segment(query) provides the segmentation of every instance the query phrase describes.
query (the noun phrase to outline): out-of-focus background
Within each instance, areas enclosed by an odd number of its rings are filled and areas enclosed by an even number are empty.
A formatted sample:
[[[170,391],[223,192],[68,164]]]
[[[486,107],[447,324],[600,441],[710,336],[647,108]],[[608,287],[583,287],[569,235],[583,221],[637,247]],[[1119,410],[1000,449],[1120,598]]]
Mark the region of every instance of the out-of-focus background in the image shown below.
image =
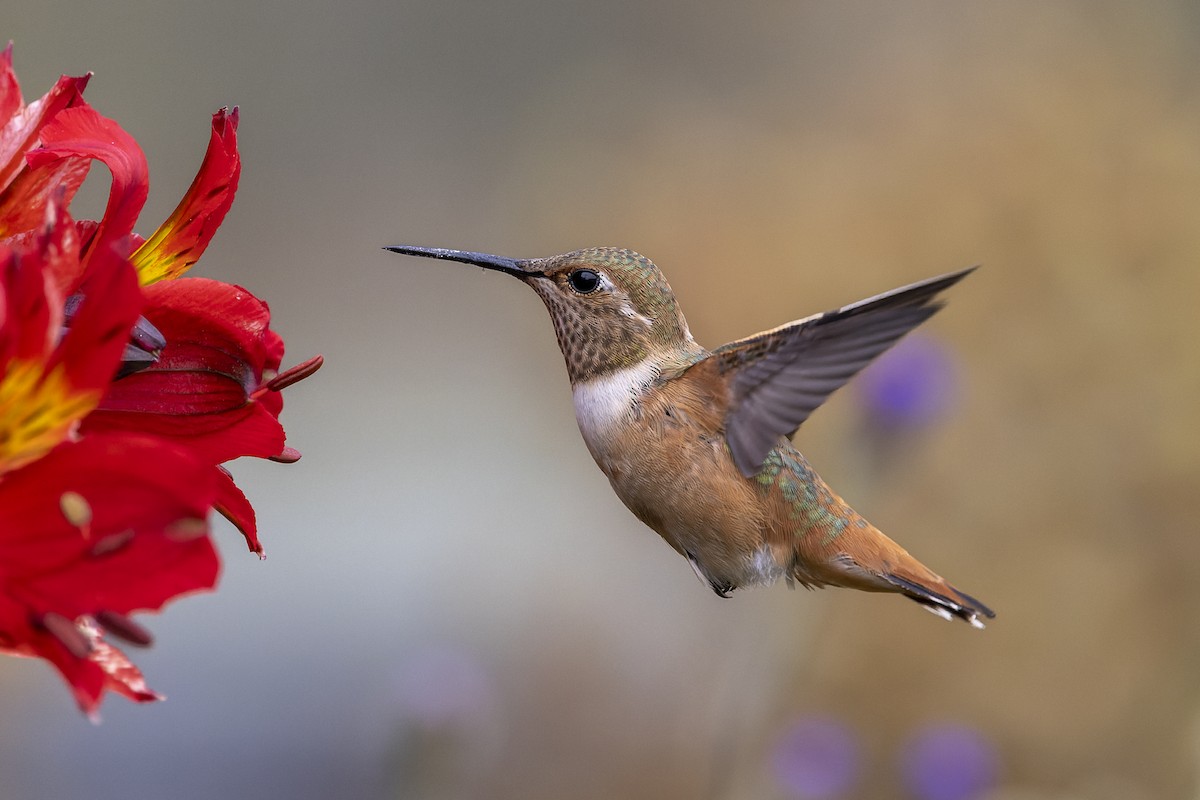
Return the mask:
[[[186,600],[147,620],[159,642],[137,659],[167,703],[141,707],[110,698],[98,728],[84,720],[47,664],[0,660],[0,798],[114,798],[881,798],[1026,800],[1191,798],[1200,793],[1200,312],[1200,11],[1189,1],[965,3],[412,2],[304,0],[297,3],[17,0],[1,16],[27,100],[41,95],[60,73],[96,72],[86,97],[140,140],[151,163],[151,197],[138,230],[152,232],[186,189],[207,143],[209,115],[222,105],[241,105],[242,185],[232,212],[196,272],[247,286],[270,302],[293,363],[321,351],[328,366],[288,393],[284,422],[304,461],[233,466],[257,507],[269,558],[260,564],[223,525],[224,578],[218,593]],[[719,600],[613,496],[577,435],[564,371],[544,309],[529,290],[499,274],[385,254],[379,246],[403,242],[539,257],[594,244],[628,246],[652,256],[669,276],[698,339],[710,346],[940,272],[983,262],[931,325],[813,416],[798,444],[840,494],[919,557],[999,612],[986,632],[940,622],[899,597],[770,588]],[[99,169],[81,202],[101,209],[108,176]]]

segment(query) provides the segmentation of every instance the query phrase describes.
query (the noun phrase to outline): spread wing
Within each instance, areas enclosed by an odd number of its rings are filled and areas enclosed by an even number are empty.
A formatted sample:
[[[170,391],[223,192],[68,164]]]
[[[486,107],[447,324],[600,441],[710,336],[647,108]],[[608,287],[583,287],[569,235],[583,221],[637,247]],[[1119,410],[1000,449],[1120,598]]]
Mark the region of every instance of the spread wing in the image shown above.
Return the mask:
[[[781,436],[790,436],[826,398],[885,350],[943,306],[935,297],[975,269],[971,268],[919,282],[722,346],[710,355],[718,372],[729,375],[730,403],[726,418],[726,436],[736,465],[745,477],[753,476]]]

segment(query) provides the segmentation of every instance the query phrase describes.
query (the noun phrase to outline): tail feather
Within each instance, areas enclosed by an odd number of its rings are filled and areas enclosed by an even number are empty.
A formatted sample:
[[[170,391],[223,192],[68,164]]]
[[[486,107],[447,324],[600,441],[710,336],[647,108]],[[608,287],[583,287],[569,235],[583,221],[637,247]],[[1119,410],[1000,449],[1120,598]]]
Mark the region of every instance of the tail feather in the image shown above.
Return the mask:
[[[900,593],[913,600],[929,611],[948,620],[958,618],[977,628],[983,628],[985,619],[995,618],[994,612],[979,600],[955,588],[866,520],[827,487],[810,469],[802,478],[814,483],[818,509],[829,517],[842,521],[839,526],[827,526],[825,536],[808,535],[809,531],[822,530],[817,524],[797,537],[791,525],[783,530],[787,537],[781,542],[782,548],[792,549],[789,576],[807,587],[839,586],[866,591]],[[780,517],[795,521],[798,509],[812,518],[811,510],[794,503],[788,505],[782,491],[778,496],[782,506]],[[807,468],[800,455],[791,451],[798,463]]]
[[[942,582],[942,586],[955,597],[893,573],[883,575],[885,580],[906,596],[923,606],[927,610],[948,620],[957,617],[980,629],[986,627],[980,617],[995,618],[995,612],[973,597]]]

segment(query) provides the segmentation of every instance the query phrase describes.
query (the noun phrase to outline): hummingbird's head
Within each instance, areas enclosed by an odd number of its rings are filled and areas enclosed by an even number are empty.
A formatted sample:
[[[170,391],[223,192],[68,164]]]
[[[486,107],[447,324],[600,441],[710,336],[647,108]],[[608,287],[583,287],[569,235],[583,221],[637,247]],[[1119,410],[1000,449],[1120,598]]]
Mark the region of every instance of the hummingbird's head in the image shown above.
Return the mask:
[[[473,252],[401,246],[384,248],[405,254],[459,261],[514,275],[532,287],[544,301],[551,317],[573,384],[642,362],[647,358],[687,354],[698,349],[666,279],[653,261],[633,251],[615,248],[590,248],[547,258],[520,260]]]

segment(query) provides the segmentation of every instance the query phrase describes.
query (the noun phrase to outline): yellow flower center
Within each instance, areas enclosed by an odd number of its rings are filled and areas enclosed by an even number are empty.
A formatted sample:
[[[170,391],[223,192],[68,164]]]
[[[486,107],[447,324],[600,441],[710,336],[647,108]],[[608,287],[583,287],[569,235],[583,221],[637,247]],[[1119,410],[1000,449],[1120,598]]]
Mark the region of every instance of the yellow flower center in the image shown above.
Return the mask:
[[[73,388],[60,365],[47,373],[41,361],[15,361],[10,363],[0,383],[0,475],[36,459],[65,439],[79,420],[95,408],[101,397],[100,390],[80,391]]]

